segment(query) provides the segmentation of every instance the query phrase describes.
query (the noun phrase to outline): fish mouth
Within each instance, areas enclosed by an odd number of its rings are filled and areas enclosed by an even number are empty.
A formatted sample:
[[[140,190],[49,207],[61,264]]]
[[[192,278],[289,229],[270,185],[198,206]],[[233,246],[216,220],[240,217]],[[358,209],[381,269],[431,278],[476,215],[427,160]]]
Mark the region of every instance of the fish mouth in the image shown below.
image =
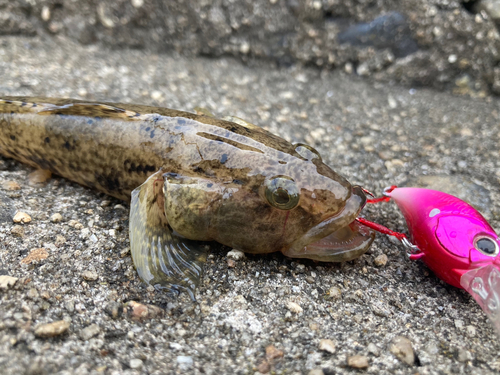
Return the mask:
[[[288,249],[282,252],[287,256],[295,258],[305,258],[328,262],[341,262],[355,259],[367,251],[375,237],[375,231],[361,224],[355,220],[366,203],[366,197],[361,187],[353,186],[351,195],[342,211],[336,215],[325,220],[309,230],[304,236],[297,241]]]

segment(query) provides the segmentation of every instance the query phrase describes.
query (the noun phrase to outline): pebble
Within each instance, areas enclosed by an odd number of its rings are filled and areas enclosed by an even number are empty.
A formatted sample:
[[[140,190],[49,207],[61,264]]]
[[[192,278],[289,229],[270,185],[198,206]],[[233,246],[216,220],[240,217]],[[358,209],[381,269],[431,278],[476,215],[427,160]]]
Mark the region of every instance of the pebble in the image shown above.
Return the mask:
[[[63,219],[62,215],[59,213],[55,213],[50,217],[50,221],[54,223],[58,223],[62,221]]]
[[[353,368],[360,369],[366,369],[369,365],[368,358],[362,355],[353,355],[355,356],[348,357],[347,364],[348,362],[348,366]]]
[[[319,343],[319,349],[333,354],[336,350],[336,347],[333,341],[329,339],[321,339]]]
[[[385,266],[387,264],[388,260],[388,258],[386,254],[382,254],[378,256],[374,259],[374,264],[379,267]]]
[[[330,299],[337,300],[341,298],[341,290],[337,287],[331,287],[328,292],[328,295]]]
[[[80,275],[86,280],[89,281],[93,281],[97,280],[99,276],[98,275],[95,271],[87,270]]]
[[[23,259],[21,261],[22,264],[29,264],[33,262],[38,262],[38,261],[46,259],[49,255],[48,251],[44,248],[36,248],[31,250],[27,256]]]
[[[121,316],[123,312],[123,308],[121,303],[117,302],[111,302],[106,305],[105,309],[104,309],[107,314],[114,319],[115,319]]]
[[[35,336],[43,338],[47,338],[51,337],[58,336],[64,333],[69,329],[70,323],[63,320],[58,321],[51,323],[43,324],[36,327],[34,331]]]
[[[29,185],[33,186],[34,185],[43,184],[47,182],[51,177],[51,172],[47,170],[39,169],[37,169],[37,170],[29,174],[28,177]]]
[[[100,328],[97,324],[93,324],[81,330],[80,335],[81,339],[86,341],[100,333]]]
[[[303,310],[301,306],[294,302],[290,301],[289,300],[286,307],[293,313],[294,313],[298,314],[303,312]]]
[[[189,368],[193,366],[194,362],[192,357],[190,356],[177,356],[176,361],[182,368]]]
[[[126,304],[126,313],[129,318],[136,321],[140,321],[154,318],[158,317],[162,315],[164,311],[160,308],[156,306],[152,305],[147,305],[139,303],[134,301],[131,301]]]
[[[317,369],[313,369],[309,371],[308,375],[325,375],[322,369],[318,368]]]
[[[227,253],[227,257],[236,261],[237,261],[241,260],[245,258],[245,253],[239,250],[233,249]]]
[[[14,217],[13,220],[14,223],[28,223],[32,221],[31,217],[27,214],[23,212],[17,212]]]
[[[377,346],[373,343],[369,343],[367,347],[367,348],[368,353],[370,353],[376,356],[380,355],[379,354],[379,350]]]
[[[130,360],[129,365],[131,369],[140,369],[143,365],[143,361],[140,359],[135,358]]]
[[[466,328],[466,332],[469,337],[474,337],[476,334],[476,328],[474,326],[470,325],[469,324]]]
[[[229,268],[235,268],[236,266],[236,262],[232,259],[227,259],[227,264]]]
[[[316,281],[315,280],[312,276],[307,276],[305,279],[307,283],[312,284]]]
[[[21,189],[21,187],[17,182],[13,181],[6,181],[2,183],[2,188],[5,190],[12,191]]]
[[[6,275],[0,275],[0,289],[7,289],[11,287],[15,284],[18,279],[18,278]]]
[[[457,358],[459,362],[465,362],[470,361],[473,359],[471,353],[467,350],[463,348],[461,348],[458,350],[458,354]]]
[[[24,233],[24,227],[20,225],[14,225],[11,230],[11,234],[18,237],[23,237]]]
[[[405,363],[411,366],[415,363],[415,357],[413,349],[410,340],[402,336],[398,336],[394,338],[390,347],[390,351],[400,360]]]
[[[266,353],[266,357],[268,361],[272,361],[282,357],[284,356],[284,352],[283,351],[278,349],[274,346],[272,345],[268,345],[265,349]]]

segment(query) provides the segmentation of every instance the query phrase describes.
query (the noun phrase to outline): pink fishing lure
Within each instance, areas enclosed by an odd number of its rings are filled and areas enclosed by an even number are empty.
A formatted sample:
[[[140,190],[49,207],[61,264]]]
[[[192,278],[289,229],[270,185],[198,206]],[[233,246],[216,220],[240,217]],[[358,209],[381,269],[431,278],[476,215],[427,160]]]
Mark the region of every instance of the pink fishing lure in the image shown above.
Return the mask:
[[[467,203],[451,195],[434,190],[419,188],[400,188],[392,187],[385,192],[386,198],[371,200],[372,203],[392,198],[404,215],[410,234],[410,240],[413,245],[410,254],[410,259],[421,259],[442,280],[456,287],[463,288],[472,295],[492,321],[496,330],[500,335],[500,238],[490,225],[479,212]],[[395,236],[411,247],[404,235],[360,218],[360,222],[384,233]]]

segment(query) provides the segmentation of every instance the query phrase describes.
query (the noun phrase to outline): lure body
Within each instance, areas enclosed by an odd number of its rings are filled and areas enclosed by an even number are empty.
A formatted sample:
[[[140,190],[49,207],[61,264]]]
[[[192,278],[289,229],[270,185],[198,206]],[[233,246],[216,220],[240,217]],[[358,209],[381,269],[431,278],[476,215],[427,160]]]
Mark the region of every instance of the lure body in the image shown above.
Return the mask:
[[[430,269],[434,271],[439,278],[452,285],[461,288],[460,280],[464,273],[481,265],[490,264],[500,264],[500,258],[498,252],[500,241],[497,234],[480,213],[467,203],[451,195],[434,190],[419,188],[396,188],[390,194],[404,215],[410,234],[411,242],[419,248],[420,252],[409,256],[413,259],[420,259],[428,265]],[[483,241],[485,246],[491,243],[492,253],[480,249]]]
[[[500,335],[500,237],[480,213],[467,203],[451,195],[437,191],[419,188],[397,188],[387,194],[395,201],[405,218],[409,230],[412,243],[418,247],[418,251],[410,255],[410,259],[420,259],[428,265],[440,279],[456,287],[465,289],[478,303],[493,323],[497,333]]]

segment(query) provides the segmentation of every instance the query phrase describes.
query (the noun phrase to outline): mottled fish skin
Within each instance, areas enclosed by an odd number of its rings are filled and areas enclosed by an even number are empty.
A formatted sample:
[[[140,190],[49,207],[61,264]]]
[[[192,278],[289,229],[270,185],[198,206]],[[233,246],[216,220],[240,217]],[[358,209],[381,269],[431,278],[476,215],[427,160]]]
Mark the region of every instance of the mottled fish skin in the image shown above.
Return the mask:
[[[323,163],[316,151],[305,145],[294,145],[256,126],[235,118],[225,121],[204,114],[200,115],[163,108],[117,103],[90,103],[85,101],[36,97],[0,97],[0,153],[35,167],[41,168],[123,200],[129,200],[133,190],[138,189],[132,200],[132,211],[137,214],[134,219],[136,242],[147,243],[150,248],[160,245],[149,237],[167,227],[174,234],[193,241],[215,241],[250,253],[286,252],[294,243],[298,249],[353,221],[366,200],[360,189],[353,189],[348,182]],[[269,181],[290,181],[300,197],[299,204],[291,209],[278,209],[267,201],[265,187]],[[317,257],[312,253],[299,256],[328,261],[343,260],[328,254]],[[160,223],[150,216],[160,213],[165,216]],[[142,184],[154,174],[153,180],[142,186],[143,192],[139,194]],[[204,259],[201,252],[195,259]]]

